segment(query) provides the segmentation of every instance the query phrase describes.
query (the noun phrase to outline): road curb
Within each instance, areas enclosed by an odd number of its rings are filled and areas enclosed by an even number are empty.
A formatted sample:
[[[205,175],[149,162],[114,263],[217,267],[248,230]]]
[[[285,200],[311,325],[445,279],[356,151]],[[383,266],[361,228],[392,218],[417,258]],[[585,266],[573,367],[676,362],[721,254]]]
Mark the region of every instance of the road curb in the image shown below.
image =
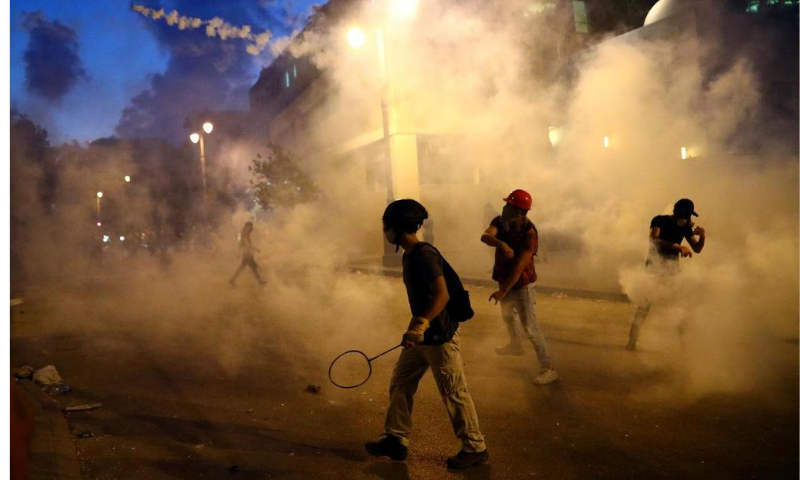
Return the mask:
[[[626,303],[630,303],[630,299],[623,293],[604,292],[581,289],[570,288],[547,285],[536,284],[536,291],[543,294],[563,294],[569,297],[573,297],[596,300],[602,300]],[[402,277],[402,270],[398,268],[394,268],[368,265],[351,265],[347,267],[352,273],[363,273],[393,277]],[[487,287],[491,288],[497,285],[495,281],[488,279],[465,276],[461,276],[461,279],[464,284],[478,287]]]
[[[69,429],[68,423],[56,401],[51,398],[30,380],[23,380],[18,383],[20,395],[28,405],[32,407],[34,417],[33,434],[29,456],[30,470],[28,480],[82,480],[80,465],[77,456],[75,440]]]

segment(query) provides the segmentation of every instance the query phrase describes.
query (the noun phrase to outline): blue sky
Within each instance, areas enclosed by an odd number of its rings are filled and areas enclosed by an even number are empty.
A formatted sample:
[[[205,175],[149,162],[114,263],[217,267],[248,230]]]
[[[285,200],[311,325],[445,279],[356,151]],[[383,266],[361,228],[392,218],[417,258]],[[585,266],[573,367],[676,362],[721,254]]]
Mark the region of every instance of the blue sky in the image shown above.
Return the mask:
[[[130,9],[130,0],[15,0],[11,2],[10,17],[11,28],[10,77],[10,91],[12,108],[16,108],[47,128],[54,143],[73,140],[85,141],[113,134],[121,113],[133,97],[149,87],[153,75],[164,73],[170,62],[171,54],[162,31],[170,27],[143,17]],[[24,53],[28,45],[29,33],[21,24],[26,13],[41,11],[47,21],[58,21],[76,32],[79,44],[78,50],[86,75],[77,82],[58,103],[46,102],[26,90]],[[274,25],[282,21],[275,11],[299,13],[310,11],[311,4],[318,3],[308,0],[288,2],[257,0],[246,1],[204,0],[193,2],[177,0],[157,2],[143,0],[137,3],[152,7],[161,4],[168,11],[176,7],[181,14],[203,18],[210,18],[217,15],[234,24],[249,21],[254,28],[266,28],[269,22],[275,34],[285,35],[298,25]],[[246,70],[255,78],[259,69],[270,60],[266,57],[253,57],[241,56],[251,63]],[[272,13],[244,18],[252,12],[259,13],[258,8]]]

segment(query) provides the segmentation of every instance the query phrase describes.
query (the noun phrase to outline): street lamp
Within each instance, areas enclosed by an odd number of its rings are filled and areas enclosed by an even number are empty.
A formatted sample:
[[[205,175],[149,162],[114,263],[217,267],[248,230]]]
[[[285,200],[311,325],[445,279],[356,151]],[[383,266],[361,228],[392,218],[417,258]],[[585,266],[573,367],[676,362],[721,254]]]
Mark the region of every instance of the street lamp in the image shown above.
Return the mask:
[[[393,171],[395,166],[391,147],[392,101],[393,94],[391,79],[386,59],[385,35],[387,19],[385,15],[380,15],[378,26],[375,30],[376,46],[378,55],[380,76],[382,85],[381,92],[381,106],[384,150],[385,150],[387,198],[387,204],[394,200],[394,180]],[[391,16],[408,18],[413,12],[418,0],[391,0],[390,10]],[[359,27],[351,27],[347,32],[347,39],[350,46],[354,49],[358,49],[366,43],[367,37]],[[384,256],[383,261],[385,265],[396,261],[392,252],[392,246],[384,240]]]
[[[392,182],[392,154],[390,141],[391,131],[391,100],[392,92],[390,79],[387,67],[386,60],[383,29],[377,27],[376,32],[376,44],[379,62],[380,76],[382,84],[381,93],[381,103],[383,136],[385,153],[387,164],[387,202],[390,203],[394,200],[394,194]],[[362,30],[357,26],[349,29],[347,34],[348,42],[353,49],[358,49],[366,43],[366,36]]]
[[[131,177],[129,175],[125,175],[124,178],[124,179],[126,183],[130,183],[131,181]]]
[[[366,41],[366,36],[360,28],[356,27],[353,27],[348,30],[347,34],[347,38],[348,42],[352,48],[357,49],[361,48]]]
[[[205,134],[194,132],[190,134],[190,140],[194,143],[199,143],[200,151],[201,171],[202,175],[203,191],[204,206],[206,210],[206,217],[207,215],[207,189],[206,170],[205,153],[204,140]],[[213,130],[213,124],[209,122],[205,122],[202,126],[202,130],[207,134],[210,134]]]
[[[100,226],[101,216],[101,199],[103,196],[103,192],[99,191],[96,194],[97,215],[98,222],[98,226]]]
[[[393,16],[404,18],[410,17],[414,12],[418,3],[418,0],[393,0],[392,2],[391,9]]]

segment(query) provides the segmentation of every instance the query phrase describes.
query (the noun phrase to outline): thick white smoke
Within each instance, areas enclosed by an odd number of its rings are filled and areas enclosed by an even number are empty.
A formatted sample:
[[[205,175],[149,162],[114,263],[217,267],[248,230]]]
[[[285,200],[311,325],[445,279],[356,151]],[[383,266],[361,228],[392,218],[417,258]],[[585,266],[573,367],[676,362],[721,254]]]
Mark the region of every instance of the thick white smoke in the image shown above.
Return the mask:
[[[646,361],[685,372],[683,388],[695,394],[766,387],[776,381],[769,374],[797,361],[778,347],[787,338],[797,338],[798,298],[798,171],[796,157],[784,155],[784,139],[770,138],[772,148],[745,155],[730,155],[727,141],[760,101],[758,80],[746,59],[736,61],[706,84],[700,63],[686,60],[684,53],[698,48],[698,44],[603,42],[574,60],[571,75],[556,76],[565,59],[542,63],[530,54],[558,43],[561,33],[519,13],[523,2],[497,2],[492,9],[422,1],[413,17],[383,23],[396,133],[418,132],[454,139],[438,163],[419,164],[426,172],[419,193],[436,224],[436,241],[461,274],[488,278],[492,252],[478,241],[486,225],[485,204],[499,211],[502,197],[517,187],[533,193],[532,218],[540,231],[540,284],[626,292],[634,303],[658,296],[640,339]],[[238,265],[234,238],[249,214],[239,211],[215,233],[219,255],[213,259],[178,251],[167,269],[143,261],[134,275],[124,276],[121,291],[89,305],[65,294],[74,314],[63,322],[119,316],[118,302],[125,302],[125,318],[165,345],[189,337],[205,353],[234,373],[265,342],[274,341],[293,357],[307,353],[322,363],[339,350],[392,343],[408,319],[391,317],[387,312],[405,311],[403,286],[395,279],[344,275],[349,262],[382,253],[380,218],[387,196],[374,167],[381,148],[340,155],[361,138],[381,139],[381,81],[372,11],[363,11],[317,32],[306,32],[286,49],[295,56],[307,55],[325,73],[296,103],[311,113],[289,129],[272,128],[273,139],[297,154],[322,191],[319,202],[271,212],[266,222],[256,222],[255,241],[269,286],[258,291],[244,271],[239,290],[228,290],[227,280]],[[650,219],[684,196],[693,199],[709,238],[702,254],[682,261],[683,271],[674,285],[661,285],[643,272]],[[185,29],[205,27],[210,36],[241,39],[262,50],[251,29],[135,7],[140,13]],[[254,146],[228,145],[216,155],[237,167],[239,180]],[[355,51],[346,43],[346,29],[359,22],[368,34],[365,46]],[[680,323],[687,326],[682,345],[675,330]],[[556,149],[548,142],[548,131],[559,133]],[[676,352],[674,356],[647,355],[647,351]],[[681,160],[682,146],[692,158]]]

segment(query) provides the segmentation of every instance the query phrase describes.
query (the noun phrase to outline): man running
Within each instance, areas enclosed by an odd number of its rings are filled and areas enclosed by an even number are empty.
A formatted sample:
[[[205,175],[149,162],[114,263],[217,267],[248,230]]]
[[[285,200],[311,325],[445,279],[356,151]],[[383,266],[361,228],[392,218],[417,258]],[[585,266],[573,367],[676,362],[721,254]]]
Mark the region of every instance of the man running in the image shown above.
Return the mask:
[[[705,242],[705,230],[701,227],[695,227],[690,217],[699,216],[694,210],[694,203],[689,199],[684,198],[677,201],[674,205],[672,215],[658,215],[651,220],[649,237],[650,241],[650,247],[646,264],[646,270],[651,274],[658,275],[664,289],[674,276],[680,272],[679,262],[680,258],[692,257],[692,252],[699,254],[703,250]],[[648,300],[637,306],[632,322],[627,349],[631,351],[635,350],[639,337],[641,328],[651,308],[651,302]],[[685,237],[690,247],[680,245]]]

